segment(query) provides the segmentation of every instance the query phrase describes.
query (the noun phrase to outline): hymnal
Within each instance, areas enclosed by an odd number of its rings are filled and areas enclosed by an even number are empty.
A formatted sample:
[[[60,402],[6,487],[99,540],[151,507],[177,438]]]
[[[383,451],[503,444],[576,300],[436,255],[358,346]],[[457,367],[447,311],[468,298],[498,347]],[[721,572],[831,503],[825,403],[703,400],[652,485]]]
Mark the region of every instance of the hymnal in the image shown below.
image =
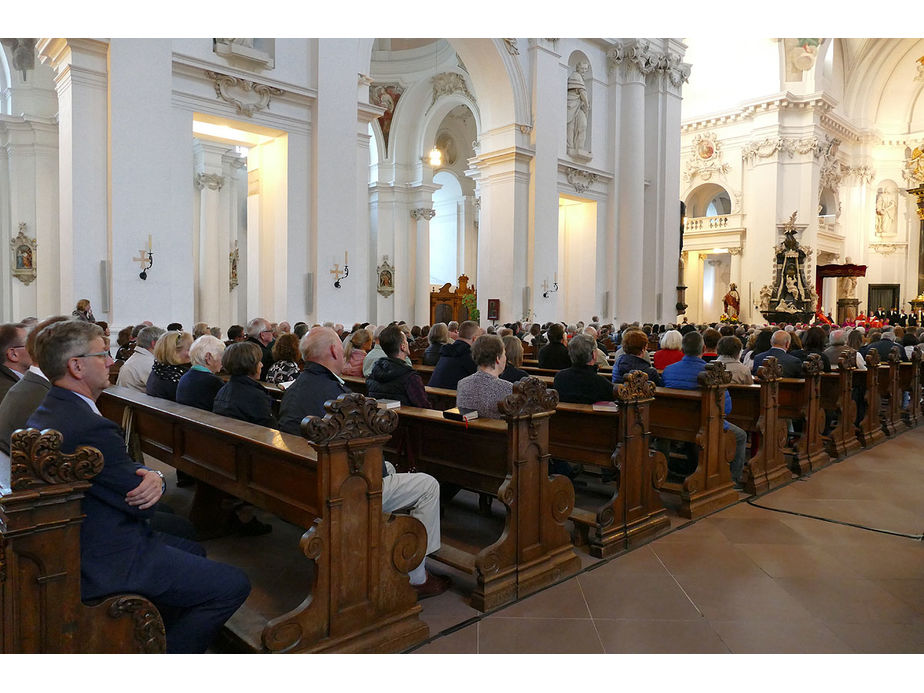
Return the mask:
[[[400,408],[402,403],[398,400],[390,399],[376,399],[378,407],[388,409]]]
[[[614,412],[619,410],[617,403],[613,401],[599,401],[592,404],[593,411],[609,411]]]
[[[457,421],[462,421],[467,422],[478,418],[478,410],[462,407],[456,407],[444,411],[443,414],[444,418]]]

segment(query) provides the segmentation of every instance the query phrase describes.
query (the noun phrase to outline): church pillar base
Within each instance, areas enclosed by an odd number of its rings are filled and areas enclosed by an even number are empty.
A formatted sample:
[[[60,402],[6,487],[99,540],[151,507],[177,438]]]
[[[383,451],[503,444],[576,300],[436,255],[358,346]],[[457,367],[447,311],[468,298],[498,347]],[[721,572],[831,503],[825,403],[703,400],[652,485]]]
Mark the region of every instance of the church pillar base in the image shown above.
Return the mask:
[[[846,322],[855,320],[858,313],[858,307],[860,300],[857,298],[839,298],[837,301],[837,323],[842,326]]]

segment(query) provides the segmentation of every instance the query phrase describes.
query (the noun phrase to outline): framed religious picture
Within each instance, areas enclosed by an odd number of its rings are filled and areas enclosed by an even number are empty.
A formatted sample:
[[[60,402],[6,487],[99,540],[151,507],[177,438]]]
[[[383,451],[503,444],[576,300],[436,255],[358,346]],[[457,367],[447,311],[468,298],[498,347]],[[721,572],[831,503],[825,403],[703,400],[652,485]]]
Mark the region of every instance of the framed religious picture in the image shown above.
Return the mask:
[[[487,306],[487,319],[491,321],[495,321],[499,320],[499,309],[500,303],[499,299],[488,299]]]
[[[389,263],[387,254],[385,255],[382,264],[378,265],[377,270],[377,290],[380,295],[387,297],[391,295],[394,291],[394,267]]]
[[[19,234],[11,240],[11,268],[13,276],[28,286],[36,277],[36,240],[25,236],[26,225],[24,222],[19,224]]]

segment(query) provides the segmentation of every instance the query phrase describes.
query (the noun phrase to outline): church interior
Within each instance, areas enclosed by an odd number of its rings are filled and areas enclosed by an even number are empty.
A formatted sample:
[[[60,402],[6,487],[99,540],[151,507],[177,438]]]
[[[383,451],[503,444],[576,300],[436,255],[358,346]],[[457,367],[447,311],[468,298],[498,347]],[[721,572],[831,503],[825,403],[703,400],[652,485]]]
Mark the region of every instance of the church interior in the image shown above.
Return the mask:
[[[125,326],[207,323],[224,331],[259,316],[273,322],[435,325],[441,296],[470,286],[482,326],[545,322],[699,324],[719,322],[734,288],[738,322],[764,325],[776,275],[774,251],[790,231],[804,252],[804,284],[792,291],[839,325],[883,309],[921,318],[924,290],[924,38],[765,38],[727,33],[683,38],[3,38],[0,53],[0,267],[0,323],[70,313],[83,298],[114,335]],[[459,587],[422,604],[429,637],[401,650],[420,654],[749,653],[924,653],[924,551],[920,540],[924,475],[916,452],[924,427],[902,433],[757,498],[745,493],[700,519],[671,514],[658,538],[612,558],[576,548],[580,565],[539,592],[497,608],[475,609],[464,595],[479,586],[461,571],[447,570]],[[266,565],[255,552],[247,568],[273,586],[304,570],[304,556]],[[274,534],[252,540],[276,555],[291,554],[304,529],[274,520]],[[270,606],[293,608],[304,592],[280,586],[278,595],[258,594]],[[167,498],[180,509],[193,501],[189,489],[173,488]],[[208,544],[210,555],[232,558],[235,547],[220,539]],[[479,497],[461,495],[478,512]],[[172,480],[173,468],[154,462]]]

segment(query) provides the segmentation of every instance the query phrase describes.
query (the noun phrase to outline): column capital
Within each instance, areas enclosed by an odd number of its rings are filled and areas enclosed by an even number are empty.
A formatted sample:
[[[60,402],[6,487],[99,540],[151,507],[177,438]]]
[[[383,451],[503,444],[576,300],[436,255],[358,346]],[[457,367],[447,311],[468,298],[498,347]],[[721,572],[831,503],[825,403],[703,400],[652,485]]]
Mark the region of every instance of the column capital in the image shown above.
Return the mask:
[[[651,75],[661,77],[673,92],[679,95],[682,84],[688,80],[692,65],[682,62],[682,54],[669,50],[665,52],[654,50],[649,40],[643,38],[626,40],[612,47],[607,53],[607,66],[610,74],[616,73],[626,82],[644,83]]]
[[[212,173],[197,173],[194,180],[197,189],[201,190],[207,188],[210,190],[220,190],[225,182],[224,176]]]
[[[108,81],[108,41],[93,39],[81,39],[43,38],[38,41],[36,49],[41,61],[50,65],[55,72],[55,82],[58,89],[65,83],[78,75],[87,83],[106,88]]]
[[[430,208],[416,208],[411,210],[410,211],[410,216],[414,219],[418,221],[422,219],[428,221],[435,217],[436,213],[434,209]]]

